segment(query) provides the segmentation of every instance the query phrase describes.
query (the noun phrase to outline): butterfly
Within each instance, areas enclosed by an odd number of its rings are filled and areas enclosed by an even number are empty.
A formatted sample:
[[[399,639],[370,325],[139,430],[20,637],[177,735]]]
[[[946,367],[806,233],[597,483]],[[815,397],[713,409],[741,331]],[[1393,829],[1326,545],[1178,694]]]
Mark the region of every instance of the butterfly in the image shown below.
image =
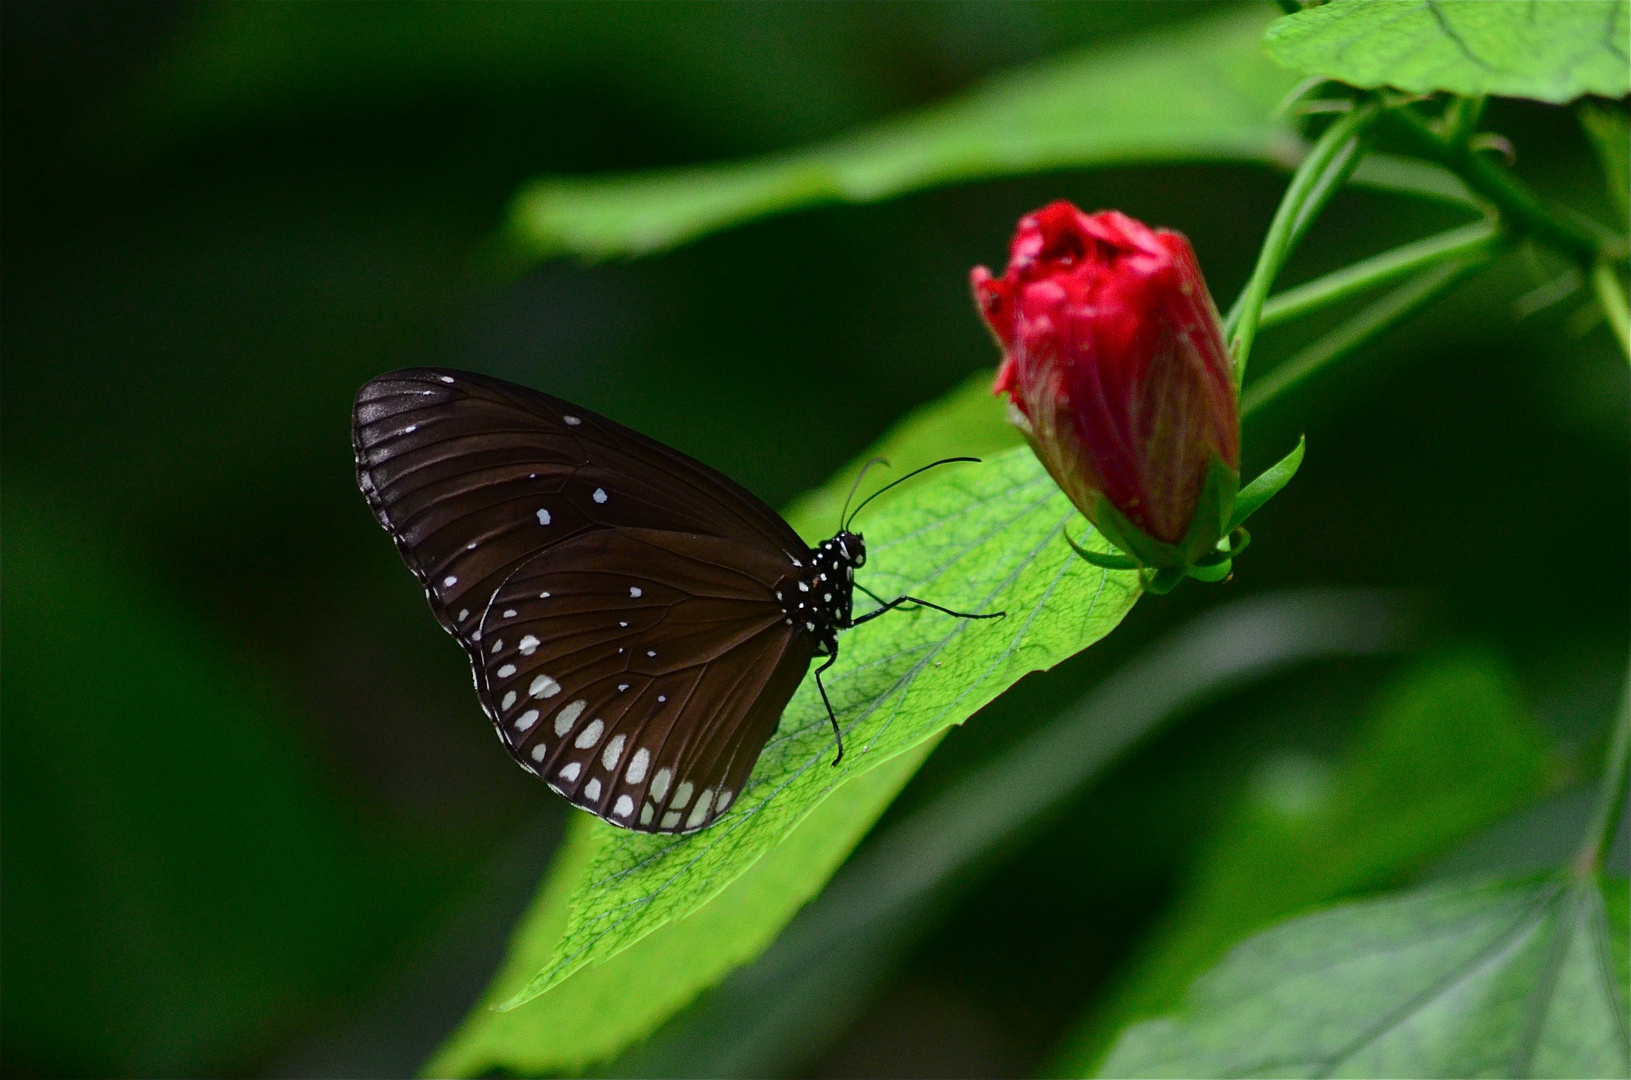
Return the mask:
[[[826,658],[815,674],[842,755],[842,734],[820,677],[838,658],[838,633],[906,603],[977,619],[906,595],[886,602],[853,581],[866,559],[865,541],[842,520],[838,534],[813,549],[770,507],[722,474],[654,440],[561,399],[494,378],[452,370],[410,368],[365,383],[355,401],[352,429],[359,487],[426,593],[435,618],[467,649],[480,702],[513,759],[571,802],[616,826],[653,833],[689,833],[706,827],[729,809],[814,658]],[[857,618],[851,610],[857,586],[880,605]]]

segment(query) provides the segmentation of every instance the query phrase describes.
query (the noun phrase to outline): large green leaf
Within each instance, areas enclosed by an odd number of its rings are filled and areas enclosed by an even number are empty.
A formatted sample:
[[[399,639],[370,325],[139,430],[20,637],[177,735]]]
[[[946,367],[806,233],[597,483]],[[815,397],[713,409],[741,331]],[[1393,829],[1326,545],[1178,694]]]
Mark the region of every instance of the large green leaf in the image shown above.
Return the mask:
[[[1157,161],[1293,161],[1301,151],[1294,133],[1270,114],[1297,79],[1263,59],[1259,42],[1273,9],[1232,5],[1205,19],[1030,67],[990,81],[967,94],[832,142],[766,159],[598,178],[549,178],[534,182],[519,194],[512,211],[512,232],[521,247],[537,258],[566,252],[601,257],[646,254],[767,213],[827,202],[873,202],[939,184],[1063,168]]]
[[[1389,86],[1416,93],[1446,91],[1466,96],[1503,95],[1563,103],[1588,93],[1615,98],[1631,93],[1631,62],[1628,58],[1631,6],[1626,0],[1572,0],[1566,3],[1529,0],[1340,0],[1283,17],[1268,29],[1265,42],[1269,55],[1290,69],[1367,88]]]
[[[1539,879],[1450,884],[1337,908],[1283,924],[1243,943],[1192,987],[1178,1015],[1140,1023],[1123,1034],[1103,1068],[1107,1076],[1513,1076],[1622,1077],[1628,1076],[1627,889],[1624,881],[1554,875]]]
[[[429,1076],[483,1076],[500,1069],[524,1075],[578,1072],[647,1035],[702,990],[764,949],[792,916],[826,881],[937,743],[932,741],[858,777],[819,805],[802,824],[713,900],[688,917],[663,926],[604,963],[583,968],[549,992],[519,1008],[498,1012],[496,1007],[520,991],[549,959],[551,949],[566,929],[570,898],[601,838],[592,818],[578,814],[540,894],[516,931],[506,966],[459,1030],[424,1068]]]
[[[1407,647],[1416,623],[1399,597],[1362,590],[1318,589],[1253,597],[1211,610],[1168,635],[1012,746],[953,783],[869,842],[756,963],[737,972],[651,1040],[616,1061],[611,1075],[645,1077],[802,1075],[823,1048],[867,1007],[876,987],[919,942],[927,924],[954,907],[956,894],[1005,866],[998,854],[1062,809],[1086,786],[1154,730],[1210,700],[1309,660],[1390,652]]]
[[[1061,1068],[1070,1075],[1086,1075],[1126,1023],[1172,1009],[1190,982],[1244,937],[1284,917],[1365,890],[1398,884],[1444,850],[1531,800],[1542,790],[1552,768],[1545,734],[1522,709],[1515,679],[1497,658],[1480,652],[1437,658],[1402,676],[1381,696],[1341,761],[1333,764],[1301,755],[1268,759],[1242,804],[1225,824],[1149,942],[1136,952],[1127,978],[1098,1008],[1065,1054]]]
[[[505,1013],[492,1009],[518,995],[546,965],[566,929],[575,895],[594,892],[587,873],[602,844],[616,844],[630,834],[603,828],[586,816],[575,819],[571,840],[514,938],[506,966],[468,1021],[426,1068],[435,1075],[480,1074],[496,1067],[528,1072],[573,1071],[607,1057],[646,1034],[705,987],[762,950],[808,898],[818,890],[913,773],[935,741],[934,737],[870,770],[835,770],[854,779],[819,802],[808,818],[758,861],[714,898],[687,917],[665,924],[609,960],[581,968],[539,999]],[[825,486],[795,502],[788,519],[807,537],[830,535],[860,463],[875,455],[887,457],[896,468],[873,476],[873,484],[945,455],[987,453],[1019,441],[989,390],[990,373],[980,373],[943,398],[911,414]],[[816,732],[812,741],[817,757],[831,752],[828,737]],[[1111,589],[1121,605],[1104,627],[1112,626],[1133,598]],[[858,524],[878,540],[871,508]],[[879,502],[879,521],[886,521],[890,503]],[[855,632],[844,637],[846,660]]]
[[[704,905],[784,837],[838,786],[960,722],[1028,671],[1046,668],[1093,643],[1115,626],[1140,594],[1133,574],[1101,572],[1074,556],[1060,534],[1078,515],[1026,448],[1018,448],[984,464],[951,467],[908,487],[870,513],[868,568],[858,580],[880,595],[917,594],[958,610],[1008,613],[1003,620],[964,621],[924,608],[868,623],[844,635],[842,656],[826,683],[850,750],[836,768],[825,707],[810,678],[793,698],[732,813],[702,833],[678,838],[606,830],[574,895],[567,931],[549,962],[511,1003],[512,1007],[550,988],[584,965],[603,961],[668,922]]]

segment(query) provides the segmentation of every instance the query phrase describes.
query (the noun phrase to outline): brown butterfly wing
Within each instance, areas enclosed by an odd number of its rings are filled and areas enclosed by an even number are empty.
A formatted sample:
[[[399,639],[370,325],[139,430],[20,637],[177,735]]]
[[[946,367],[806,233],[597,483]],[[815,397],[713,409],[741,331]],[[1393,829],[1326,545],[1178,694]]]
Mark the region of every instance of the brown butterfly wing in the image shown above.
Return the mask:
[[[477,685],[504,742],[518,762],[579,806],[623,827],[655,832],[687,832],[707,826],[732,803],[812,659],[810,639],[789,624],[772,592],[781,572],[779,561],[729,539],[626,528],[589,533],[561,544],[520,568],[498,592],[483,619]]]
[[[579,805],[621,826],[654,831],[690,831],[710,823],[735,797],[813,655],[811,641],[786,619],[775,594],[811,555],[796,533],[756,497],[714,470],[598,415],[555,398],[484,376],[418,368],[381,376],[358,392],[353,429],[360,488],[426,591],[435,615],[469,652],[483,705],[516,759]]]

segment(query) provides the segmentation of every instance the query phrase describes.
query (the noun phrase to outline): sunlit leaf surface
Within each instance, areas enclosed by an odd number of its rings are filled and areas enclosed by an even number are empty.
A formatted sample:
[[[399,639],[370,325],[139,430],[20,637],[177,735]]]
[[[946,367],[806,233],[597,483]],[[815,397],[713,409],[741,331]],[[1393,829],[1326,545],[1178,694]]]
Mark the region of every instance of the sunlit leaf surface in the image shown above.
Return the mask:
[[[1280,925],[1245,942],[1195,984],[1179,1014],[1136,1025],[1124,1034],[1101,1070],[1105,1076],[1533,1076],[1620,1077],[1628,1076],[1626,882],[1556,876],[1539,879],[1453,884],[1337,908]]]
[[[1291,69],[1369,88],[1388,86],[1419,93],[1446,91],[1466,96],[1505,95],[1563,104],[1586,93],[1616,98],[1631,92],[1631,60],[1628,56],[1628,37],[1631,33],[1631,5],[1624,0],[1571,0],[1567,3],[1490,0],[1344,0],[1284,16],[1269,29],[1265,43],[1270,56]]]
[[[608,831],[574,894],[567,932],[545,968],[509,1003],[512,1007],[544,991],[587,963],[603,961],[665,923],[694,911],[743,873],[839,785],[960,722],[1028,671],[1047,668],[1099,639],[1117,624],[1139,595],[1134,574],[1100,571],[1074,556],[1060,534],[1078,515],[1027,449],[1018,448],[982,465],[949,467],[880,506],[865,523],[870,559],[858,581],[884,597],[910,593],[965,612],[1007,612],[1002,620],[960,620],[929,609],[901,612],[844,634],[840,661],[826,679],[849,749],[841,765],[832,768],[833,748],[827,715],[811,678],[800,687],[731,813],[703,832],[680,838]]]

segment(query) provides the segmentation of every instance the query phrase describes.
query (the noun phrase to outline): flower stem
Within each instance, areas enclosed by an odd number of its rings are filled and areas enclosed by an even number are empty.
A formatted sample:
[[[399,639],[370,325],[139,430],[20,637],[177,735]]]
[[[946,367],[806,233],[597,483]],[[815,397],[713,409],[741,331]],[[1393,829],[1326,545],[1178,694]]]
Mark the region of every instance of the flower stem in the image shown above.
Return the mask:
[[[1602,864],[1607,847],[1612,841],[1628,796],[1628,780],[1631,776],[1631,677],[1629,677],[1611,738],[1597,803],[1592,820],[1573,865],[1576,874],[1583,877],[1596,873]]]
[[[1631,308],[1628,308],[1627,290],[1620,282],[1609,260],[1600,258],[1594,265],[1591,272],[1591,281],[1606,319],[1619,342],[1629,361],[1631,361]]]
[[[1531,234],[1587,266],[1602,258],[1622,260],[1626,257],[1626,240],[1590,221],[1546,205],[1517,178],[1471,146],[1466,139],[1447,138],[1438,134],[1409,107],[1391,109],[1386,114],[1389,124],[1422,155],[1441,162],[1456,172],[1469,187],[1492,202],[1515,228]]]
[[[1258,327],[1262,330],[1284,323],[1367,290],[1443,262],[1479,256],[1499,249],[1507,241],[1501,229],[1495,222],[1478,222],[1393,249],[1269,298],[1262,307]]]
[[[1334,122],[1316,142],[1296,170],[1271,223],[1251,277],[1225,322],[1224,329],[1234,355],[1236,387],[1241,385],[1263,305],[1275,279],[1301,235],[1360,161],[1359,143],[1381,114],[1381,106],[1374,98],[1357,104],[1354,109]]]
[[[1280,364],[1245,390],[1241,399],[1241,415],[1244,419],[1343,355],[1357,348],[1442,295],[1468,275],[1492,261],[1498,248],[1450,262],[1440,263],[1384,296],[1352,318]]]

